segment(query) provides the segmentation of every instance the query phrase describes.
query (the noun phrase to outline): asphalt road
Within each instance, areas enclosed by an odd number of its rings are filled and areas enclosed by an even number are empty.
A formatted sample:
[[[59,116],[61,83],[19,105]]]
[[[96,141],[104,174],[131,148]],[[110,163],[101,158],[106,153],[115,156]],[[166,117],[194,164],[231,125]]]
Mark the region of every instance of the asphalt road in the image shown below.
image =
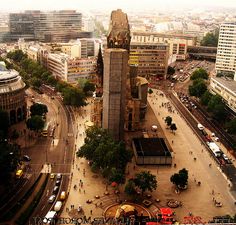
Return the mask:
[[[59,191],[57,197],[59,196],[61,191],[67,191],[69,180],[72,161],[73,159],[74,141],[73,122],[72,124],[73,117],[71,109],[68,110],[68,108],[63,106],[61,100],[56,98],[52,99],[44,94],[40,99],[40,100],[48,106],[49,110],[47,117],[51,122],[53,124],[59,124],[56,128],[54,139],[54,141],[52,137],[40,137],[37,144],[33,148],[29,149],[28,153],[32,159],[32,169],[33,167],[37,174],[42,168],[42,164],[47,163],[51,165],[51,173],[62,173],[62,180]],[[43,218],[52,207],[53,209],[53,204],[48,203],[48,199],[52,193],[52,191],[55,185],[55,180],[49,179],[48,183],[41,199],[30,219],[31,224],[35,223],[36,218]],[[41,151],[41,154],[38,152]]]

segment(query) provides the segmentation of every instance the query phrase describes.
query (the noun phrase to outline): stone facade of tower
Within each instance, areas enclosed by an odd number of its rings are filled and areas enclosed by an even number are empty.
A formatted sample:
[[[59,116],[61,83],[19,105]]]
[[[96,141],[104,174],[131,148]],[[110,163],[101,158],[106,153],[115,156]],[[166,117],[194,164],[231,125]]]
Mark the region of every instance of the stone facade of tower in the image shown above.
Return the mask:
[[[128,54],[127,50],[121,49],[116,49],[106,49],[104,55],[104,71],[103,94],[103,109],[102,124],[102,128],[107,129],[111,134],[115,140],[123,140],[124,136],[124,123],[125,119],[126,99],[126,84],[127,78],[128,58]]]

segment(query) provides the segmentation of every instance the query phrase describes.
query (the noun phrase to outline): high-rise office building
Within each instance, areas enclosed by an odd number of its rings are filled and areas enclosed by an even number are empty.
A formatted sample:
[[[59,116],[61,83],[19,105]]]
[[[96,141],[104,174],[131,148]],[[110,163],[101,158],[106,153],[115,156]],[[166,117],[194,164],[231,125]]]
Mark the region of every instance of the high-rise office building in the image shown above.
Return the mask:
[[[136,42],[138,43],[131,42],[130,48],[129,65],[133,65],[138,67],[137,75],[143,77],[148,78],[148,80],[155,83],[157,80],[166,79],[167,70],[168,64],[168,59],[169,53],[168,55],[169,48],[167,44],[155,43],[142,43]]]
[[[79,37],[79,34],[82,28],[82,14],[77,12],[74,10],[62,10],[60,11],[43,12],[39,11],[26,11],[23,13],[11,13],[9,16],[10,32],[10,36],[11,40],[16,40],[20,38],[23,38],[27,40],[36,40],[44,42],[61,42],[59,41],[65,42],[71,39],[75,39]]]
[[[216,64],[216,71],[217,73],[234,75],[236,70],[236,22],[232,23],[229,22],[221,24],[220,29],[218,45],[217,51]]]
[[[115,140],[122,140],[124,135],[124,122],[125,118],[126,98],[126,83],[127,79],[128,57],[128,51],[124,49],[113,48],[111,49],[106,49],[104,55],[104,71],[103,94],[103,114],[102,125],[103,129],[107,129],[112,135]]]

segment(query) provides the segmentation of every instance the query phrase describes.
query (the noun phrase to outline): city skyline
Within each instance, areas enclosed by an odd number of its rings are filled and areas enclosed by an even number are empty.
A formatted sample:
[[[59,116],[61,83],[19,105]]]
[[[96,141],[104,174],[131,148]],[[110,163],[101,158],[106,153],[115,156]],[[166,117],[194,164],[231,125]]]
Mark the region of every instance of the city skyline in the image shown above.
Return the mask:
[[[1,11],[9,11],[34,10],[49,10],[70,9],[83,10],[87,11],[92,10],[110,10],[118,8],[129,11],[136,10],[140,10],[161,9],[159,10],[168,9],[180,9],[184,8],[189,7],[189,8],[194,7],[194,9],[203,8],[207,6],[216,7],[232,8],[236,7],[236,1],[232,0],[200,0],[196,3],[189,2],[188,0],[166,0],[164,3],[160,0],[147,0],[144,2],[136,2],[133,0],[126,1],[122,0],[112,2],[108,0],[102,0],[98,2],[94,0],[88,1],[90,2],[84,1],[80,2],[76,0],[65,1],[65,0],[58,1],[54,0],[48,1],[44,0],[38,1],[34,1],[34,5],[31,0],[23,0],[19,2],[18,0],[9,0],[7,4],[3,4],[1,7]]]

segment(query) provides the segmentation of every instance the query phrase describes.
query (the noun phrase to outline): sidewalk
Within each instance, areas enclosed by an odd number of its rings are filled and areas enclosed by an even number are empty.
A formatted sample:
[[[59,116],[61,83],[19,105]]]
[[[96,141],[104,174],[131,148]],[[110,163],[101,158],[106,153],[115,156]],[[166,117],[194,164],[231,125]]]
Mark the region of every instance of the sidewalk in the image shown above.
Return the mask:
[[[164,136],[167,140],[173,151],[173,164],[176,163],[177,167],[155,166],[136,166],[134,160],[128,164],[127,171],[129,171],[128,178],[141,171],[145,170],[149,170],[152,174],[157,175],[158,187],[152,194],[153,199],[160,199],[159,207],[166,207],[166,203],[168,199],[175,199],[183,202],[183,207],[175,209],[177,219],[181,221],[191,212],[196,216],[201,216],[206,221],[217,215],[233,214],[236,210],[232,199],[229,194],[228,183],[217,168],[217,166],[209,155],[207,150],[201,144],[197,137],[174,108],[171,103],[170,104],[175,113],[170,113],[166,107],[162,107],[161,103],[169,101],[165,96],[161,97],[154,89],[153,95],[148,98],[149,105],[146,120],[144,124],[150,135],[157,135],[150,130],[153,123],[163,130],[159,130],[158,136]],[[112,187],[107,187],[109,195],[105,195],[106,190],[106,181],[98,174],[92,173],[87,161],[83,158],[78,158],[75,156],[74,164],[72,167],[72,178],[68,198],[60,217],[68,218],[69,217],[80,218],[84,216],[93,218],[102,216],[102,213],[106,206],[110,205],[116,202],[117,198]],[[76,149],[83,145],[85,134],[85,128],[84,123],[90,120],[90,104],[79,111],[76,117],[77,124]],[[187,190],[177,194],[174,191],[174,186],[170,181],[170,176],[185,167],[189,172],[189,185]],[[167,129],[164,120],[167,115],[172,117],[177,126],[177,131],[174,133]],[[212,201],[213,197],[223,203],[223,207],[219,208],[215,207]],[[128,141],[130,142],[134,133],[130,132]],[[80,212],[77,210],[81,204],[83,210]],[[125,186],[120,186],[121,194]],[[201,181],[202,185],[198,187],[197,182]],[[209,170],[209,162],[213,164]],[[86,203],[87,200],[91,200],[91,203]],[[211,193],[214,189],[214,195]],[[74,189],[75,184],[77,187]]]

